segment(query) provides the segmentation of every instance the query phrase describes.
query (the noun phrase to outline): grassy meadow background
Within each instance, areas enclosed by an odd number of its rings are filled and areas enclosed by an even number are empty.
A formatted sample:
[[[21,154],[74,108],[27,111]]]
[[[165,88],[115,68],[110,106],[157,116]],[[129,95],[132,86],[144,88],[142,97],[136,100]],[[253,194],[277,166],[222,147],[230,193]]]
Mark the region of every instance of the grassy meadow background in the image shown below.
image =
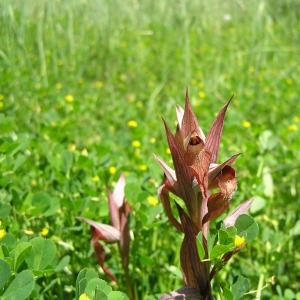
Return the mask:
[[[105,182],[112,188],[121,173],[125,172],[128,185],[126,195],[133,209],[130,225],[132,236],[130,269],[135,282],[135,291],[140,299],[157,299],[161,294],[182,286],[179,261],[179,251],[182,237],[168,222],[161,204],[152,205],[146,200],[150,196],[157,198],[156,191],[162,179],[163,173],[151,153],[171,162],[161,117],[175,130],[175,104],[184,105],[185,89],[188,85],[191,102],[203,131],[207,132],[218,111],[234,93],[234,97],[227,113],[219,157],[220,162],[236,153],[243,152],[234,164],[239,185],[232,201],[231,210],[243,201],[255,196],[255,201],[250,212],[260,226],[260,236],[233,259],[214,282],[214,290],[217,295],[221,281],[229,282],[236,274],[249,278],[252,291],[262,287],[275,275],[275,284],[246,297],[252,299],[259,295],[263,299],[300,299],[300,223],[299,219],[300,137],[300,3],[296,0],[242,1],[196,0],[184,1],[117,0],[71,1],[1,0],[0,5],[0,221],[6,233],[0,242],[13,249],[19,243],[40,235],[50,239],[56,244],[58,261],[67,256],[65,267],[61,270],[40,276],[36,280],[35,290],[40,294],[39,299],[74,299],[76,278],[80,270],[87,267],[99,270],[100,276],[117,290],[125,291],[117,245],[107,245],[107,265],[118,277],[118,285],[111,282],[99,268],[89,241],[90,235],[88,225],[74,218],[80,215],[109,225]]]

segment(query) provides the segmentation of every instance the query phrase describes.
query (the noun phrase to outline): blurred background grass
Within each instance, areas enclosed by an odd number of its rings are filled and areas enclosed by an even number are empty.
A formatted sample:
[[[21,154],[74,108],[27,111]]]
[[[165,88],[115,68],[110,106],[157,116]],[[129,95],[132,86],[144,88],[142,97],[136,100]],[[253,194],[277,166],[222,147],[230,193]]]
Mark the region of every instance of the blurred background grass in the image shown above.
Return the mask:
[[[299,215],[300,116],[299,87],[300,3],[296,0],[258,1],[222,1],[218,0],[188,1],[122,1],[118,0],[102,1],[66,1],[2,0],[0,4],[0,71],[1,177],[2,202],[14,206],[12,190],[17,191],[23,198],[29,193],[44,192],[59,199],[59,214],[48,217],[40,215],[36,219],[24,211],[8,217],[13,224],[6,223],[11,232],[17,236],[23,229],[47,225],[51,230],[48,236],[72,244],[72,259],[70,268],[74,276],[61,275],[61,282],[56,284],[56,289],[63,289],[65,285],[72,285],[80,268],[97,265],[90,253],[88,228],[81,237],[76,232],[83,229],[73,217],[84,213],[93,219],[107,218],[104,178],[113,183],[122,170],[129,174],[128,181],[137,183],[153,197],[163,174],[150,154],[155,153],[170,162],[161,116],[165,118],[171,127],[175,122],[174,108],[176,104],[184,105],[185,87],[188,86],[190,98],[202,128],[206,132],[218,111],[234,93],[234,98],[227,115],[219,160],[223,160],[238,152],[243,152],[235,164],[239,185],[232,207],[251,197],[256,197],[252,213],[260,225],[260,237],[233,261],[216,281],[226,280],[239,273],[249,277],[253,291],[275,274],[276,283],[262,292],[263,299],[292,299],[300,288],[299,243],[300,226]],[[156,299],[151,296],[170,290],[179,282],[169,271],[169,266],[178,266],[178,234],[166,223],[168,234],[158,226],[149,229],[142,221],[139,228],[145,240],[133,246],[133,254],[139,257],[140,265],[132,266],[132,272],[137,274],[138,290],[141,299]],[[146,261],[152,252],[161,257],[152,261]],[[137,121],[137,128],[126,125],[129,120]],[[135,203],[141,211],[150,204]],[[132,141],[140,141],[140,147],[133,147]],[[110,172],[110,167],[115,167],[118,173]]]

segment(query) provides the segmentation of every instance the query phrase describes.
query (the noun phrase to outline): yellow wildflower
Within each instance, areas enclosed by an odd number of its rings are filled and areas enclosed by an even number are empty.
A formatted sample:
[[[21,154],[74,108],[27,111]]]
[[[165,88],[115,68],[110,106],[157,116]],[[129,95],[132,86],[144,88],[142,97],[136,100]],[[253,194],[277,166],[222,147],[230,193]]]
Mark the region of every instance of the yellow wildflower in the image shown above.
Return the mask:
[[[153,144],[156,142],[156,138],[150,138],[150,143]]]
[[[0,101],[0,107],[1,109],[4,105],[3,102]]]
[[[43,228],[40,233],[43,237],[44,236],[48,235],[49,231],[49,229],[47,228]]]
[[[58,60],[57,63],[58,66],[62,66],[63,64],[62,60]]]
[[[135,101],[135,96],[133,95],[129,95],[128,100],[131,104],[133,102]]]
[[[204,83],[203,82],[199,82],[198,85],[199,88],[203,88],[204,87]]]
[[[159,202],[157,199],[151,196],[150,195],[147,199],[149,203],[149,204],[154,206],[158,204]]]
[[[197,107],[201,105],[200,104],[201,102],[199,100],[195,99],[192,100],[193,105]]]
[[[79,298],[79,300],[90,300],[90,299],[86,294],[82,294]]]
[[[66,102],[72,103],[74,101],[74,97],[71,95],[66,95],[64,98]]]
[[[136,104],[137,107],[139,108],[143,107],[143,103],[140,101],[139,100]]]
[[[235,237],[234,243],[236,247],[240,247],[245,241],[245,237],[243,237],[245,236],[241,237],[237,235]]]
[[[56,83],[55,86],[55,88],[59,90],[60,89],[62,88],[62,84],[60,83]]]
[[[57,125],[58,124],[54,121],[53,121],[49,124],[53,127],[56,127]]]
[[[93,183],[94,182],[98,182],[99,181],[99,177],[97,175],[93,177],[92,178]]]
[[[268,87],[264,87],[263,89],[265,93],[269,93],[270,92],[270,88]]]
[[[147,170],[147,166],[145,165],[140,165],[139,168],[142,172],[143,171]]]
[[[171,154],[171,152],[170,148],[167,148],[166,151],[167,154]]]
[[[0,229],[0,240],[5,237],[6,233],[7,232],[3,229]]]
[[[116,167],[114,166],[110,166],[109,168],[109,172],[112,176],[113,175],[116,173]]]
[[[201,90],[198,94],[199,97],[202,98],[202,99],[206,97],[206,94],[202,91]]]
[[[101,81],[97,81],[96,84],[96,86],[100,88],[101,87],[103,86],[103,82]]]
[[[86,157],[88,156],[88,152],[86,148],[84,148],[81,152],[82,157],[83,156],[87,156]]]
[[[300,117],[298,116],[294,116],[294,118],[293,118],[295,122],[299,123],[300,121]]]
[[[76,149],[76,145],[71,143],[71,144],[68,145],[68,150],[71,151],[75,151]]]
[[[192,79],[191,82],[194,86],[195,85],[197,84],[197,80],[196,79]]]
[[[252,73],[255,71],[255,68],[252,66],[249,67],[249,72]]]
[[[128,127],[137,127],[138,125],[136,121],[134,120],[129,120],[127,123]]]
[[[290,85],[293,83],[293,80],[289,78],[287,79],[286,80],[287,84]]]
[[[133,147],[138,148],[142,145],[141,144],[139,141],[135,140],[133,141],[132,142]]]
[[[298,128],[296,124],[293,124],[291,125],[287,128],[291,131],[296,131]]]
[[[241,123],[244,128],[249,128],[251,125],[252,124],[248,121],[242,121]]]

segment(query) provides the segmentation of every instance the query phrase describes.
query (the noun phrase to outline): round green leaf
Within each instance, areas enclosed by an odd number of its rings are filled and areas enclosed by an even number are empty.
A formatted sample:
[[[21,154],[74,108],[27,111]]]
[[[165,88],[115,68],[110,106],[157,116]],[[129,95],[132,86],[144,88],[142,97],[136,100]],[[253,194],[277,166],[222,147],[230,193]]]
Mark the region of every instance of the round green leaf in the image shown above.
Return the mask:
[[[27,263],[29,268],[34,270],[41,271],[45,270],[51,263],[56,254],[56,246],[51,240],[42,238],[43,237],[36,237],[28,242],[32,244],[32,248],[31,250],[28,254],[26,260]]]
[[[248,215],[244,214],[241,214],[237,219],[235,223],[235,226],[237,230],[237,234],[240,236],[244,236],[243,232],[246,232],[245,239],[246,237],[246,242],[249,242],[253,240],[257,235],[259,230],[258,225],[252,217]]]
[[[109,299],[107,300],[124,300],[125,298],[124,294],[119,291],[114,291],[110,293],[109,293],[107,298]]]
[[[9,265],[5,260],[1,259],[0,260],[0,289],[6,284],[9,279],[11,274],[10,270],[10,266]]]
[[[13,300],[17,299],[20,300],[27,299],[28,297],[31,293],[34,287],[34,277],[31,271],[29,270],[24,270],[15,277],[17,278],[14,279],[6,290],[1,298],[1,300]]]

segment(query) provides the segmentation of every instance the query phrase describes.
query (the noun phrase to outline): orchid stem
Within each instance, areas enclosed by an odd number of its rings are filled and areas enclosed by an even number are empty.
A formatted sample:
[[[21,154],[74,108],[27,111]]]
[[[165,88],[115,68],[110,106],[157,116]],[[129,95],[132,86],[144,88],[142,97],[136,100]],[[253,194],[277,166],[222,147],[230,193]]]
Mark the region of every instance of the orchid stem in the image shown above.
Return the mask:
[[[127,294],[129,298],[130,299],[135,300],[135,294],[133,292],[132,286],[129,273],[128,270],[128,268],[124,268],[125,278],[127,293]]]

